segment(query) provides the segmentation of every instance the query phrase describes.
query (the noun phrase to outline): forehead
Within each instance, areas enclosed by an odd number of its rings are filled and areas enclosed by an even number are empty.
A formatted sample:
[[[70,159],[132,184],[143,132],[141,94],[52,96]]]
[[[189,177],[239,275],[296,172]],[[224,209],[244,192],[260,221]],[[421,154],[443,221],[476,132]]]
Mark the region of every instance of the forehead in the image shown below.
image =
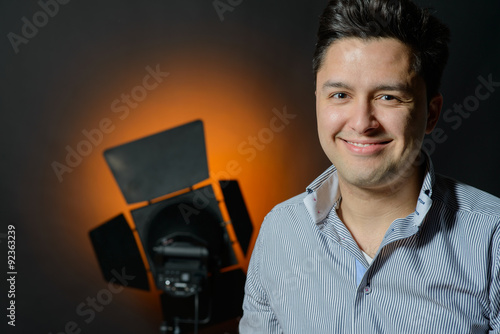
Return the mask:
[[[398,40],[391,38],[377,38],[365,40],[358,38],[344,38],[332,43],[327,50],[318,73],[317,81],[334,79],[351,80],[409,80],[416,75],[412,65],[412,49]]]

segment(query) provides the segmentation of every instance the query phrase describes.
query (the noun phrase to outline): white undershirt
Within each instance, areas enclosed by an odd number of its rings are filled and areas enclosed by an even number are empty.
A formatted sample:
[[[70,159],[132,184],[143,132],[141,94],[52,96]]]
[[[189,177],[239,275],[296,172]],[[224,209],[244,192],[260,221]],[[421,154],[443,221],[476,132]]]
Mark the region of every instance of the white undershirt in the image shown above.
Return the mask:
[[[363,251],[362,252],[369,265],[371,265],[373,261],[373,257],[372,259],[368,254]]]

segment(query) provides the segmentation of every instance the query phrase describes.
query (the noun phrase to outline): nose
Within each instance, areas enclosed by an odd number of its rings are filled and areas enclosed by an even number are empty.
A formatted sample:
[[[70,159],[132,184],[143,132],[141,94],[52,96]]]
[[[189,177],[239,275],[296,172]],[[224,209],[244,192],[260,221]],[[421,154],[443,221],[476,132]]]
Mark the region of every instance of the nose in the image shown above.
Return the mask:
[[[378,128],[380,125],[375,116],[374,113],[373,107],[369,101],[360,101],[354,105],[351,111],[349,116],[348,125],[356,132],[360,134],[366,134]]]

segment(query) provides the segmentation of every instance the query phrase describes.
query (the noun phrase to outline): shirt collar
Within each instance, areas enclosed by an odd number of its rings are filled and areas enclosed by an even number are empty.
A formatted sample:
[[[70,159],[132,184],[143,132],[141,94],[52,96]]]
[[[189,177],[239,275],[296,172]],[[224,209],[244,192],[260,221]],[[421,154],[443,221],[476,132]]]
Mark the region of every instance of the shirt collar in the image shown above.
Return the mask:
[[[338,177],[336,167],[332,165],[312,182],[306,189],[307,194],[303,201],[309,213],[314,220],[316,224],[320,224],[327,216],[333,208],[338,206],[341,196],[338,186]],[[421,225],[432,203],[432,190],[435,180],[434,168],[431,160],[428,154],[422,150],[421,161],[426,164],[426,173],[418,199],[413,219],[413,223],[416,227]]]

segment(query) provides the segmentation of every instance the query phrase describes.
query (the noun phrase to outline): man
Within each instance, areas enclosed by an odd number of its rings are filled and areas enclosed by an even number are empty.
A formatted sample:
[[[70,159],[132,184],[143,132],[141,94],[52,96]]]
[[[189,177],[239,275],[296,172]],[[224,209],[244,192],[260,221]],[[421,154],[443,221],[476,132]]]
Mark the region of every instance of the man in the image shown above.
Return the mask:
[[[432,132],[444,101],[438,89],[448,54],[449,30],[437,19],[408,0],[332,0],[321,17],[314,61],[318,131],[321,145],[333,165],[313,182],[304,193],[276,206],[264,219],[250,262],[245,290],[244,315],[240,323],[240,333],[361,333],[481,333],[500,334],[500,199],[451,179],[435,174],[429,157],[421,151],[424,135]]]

